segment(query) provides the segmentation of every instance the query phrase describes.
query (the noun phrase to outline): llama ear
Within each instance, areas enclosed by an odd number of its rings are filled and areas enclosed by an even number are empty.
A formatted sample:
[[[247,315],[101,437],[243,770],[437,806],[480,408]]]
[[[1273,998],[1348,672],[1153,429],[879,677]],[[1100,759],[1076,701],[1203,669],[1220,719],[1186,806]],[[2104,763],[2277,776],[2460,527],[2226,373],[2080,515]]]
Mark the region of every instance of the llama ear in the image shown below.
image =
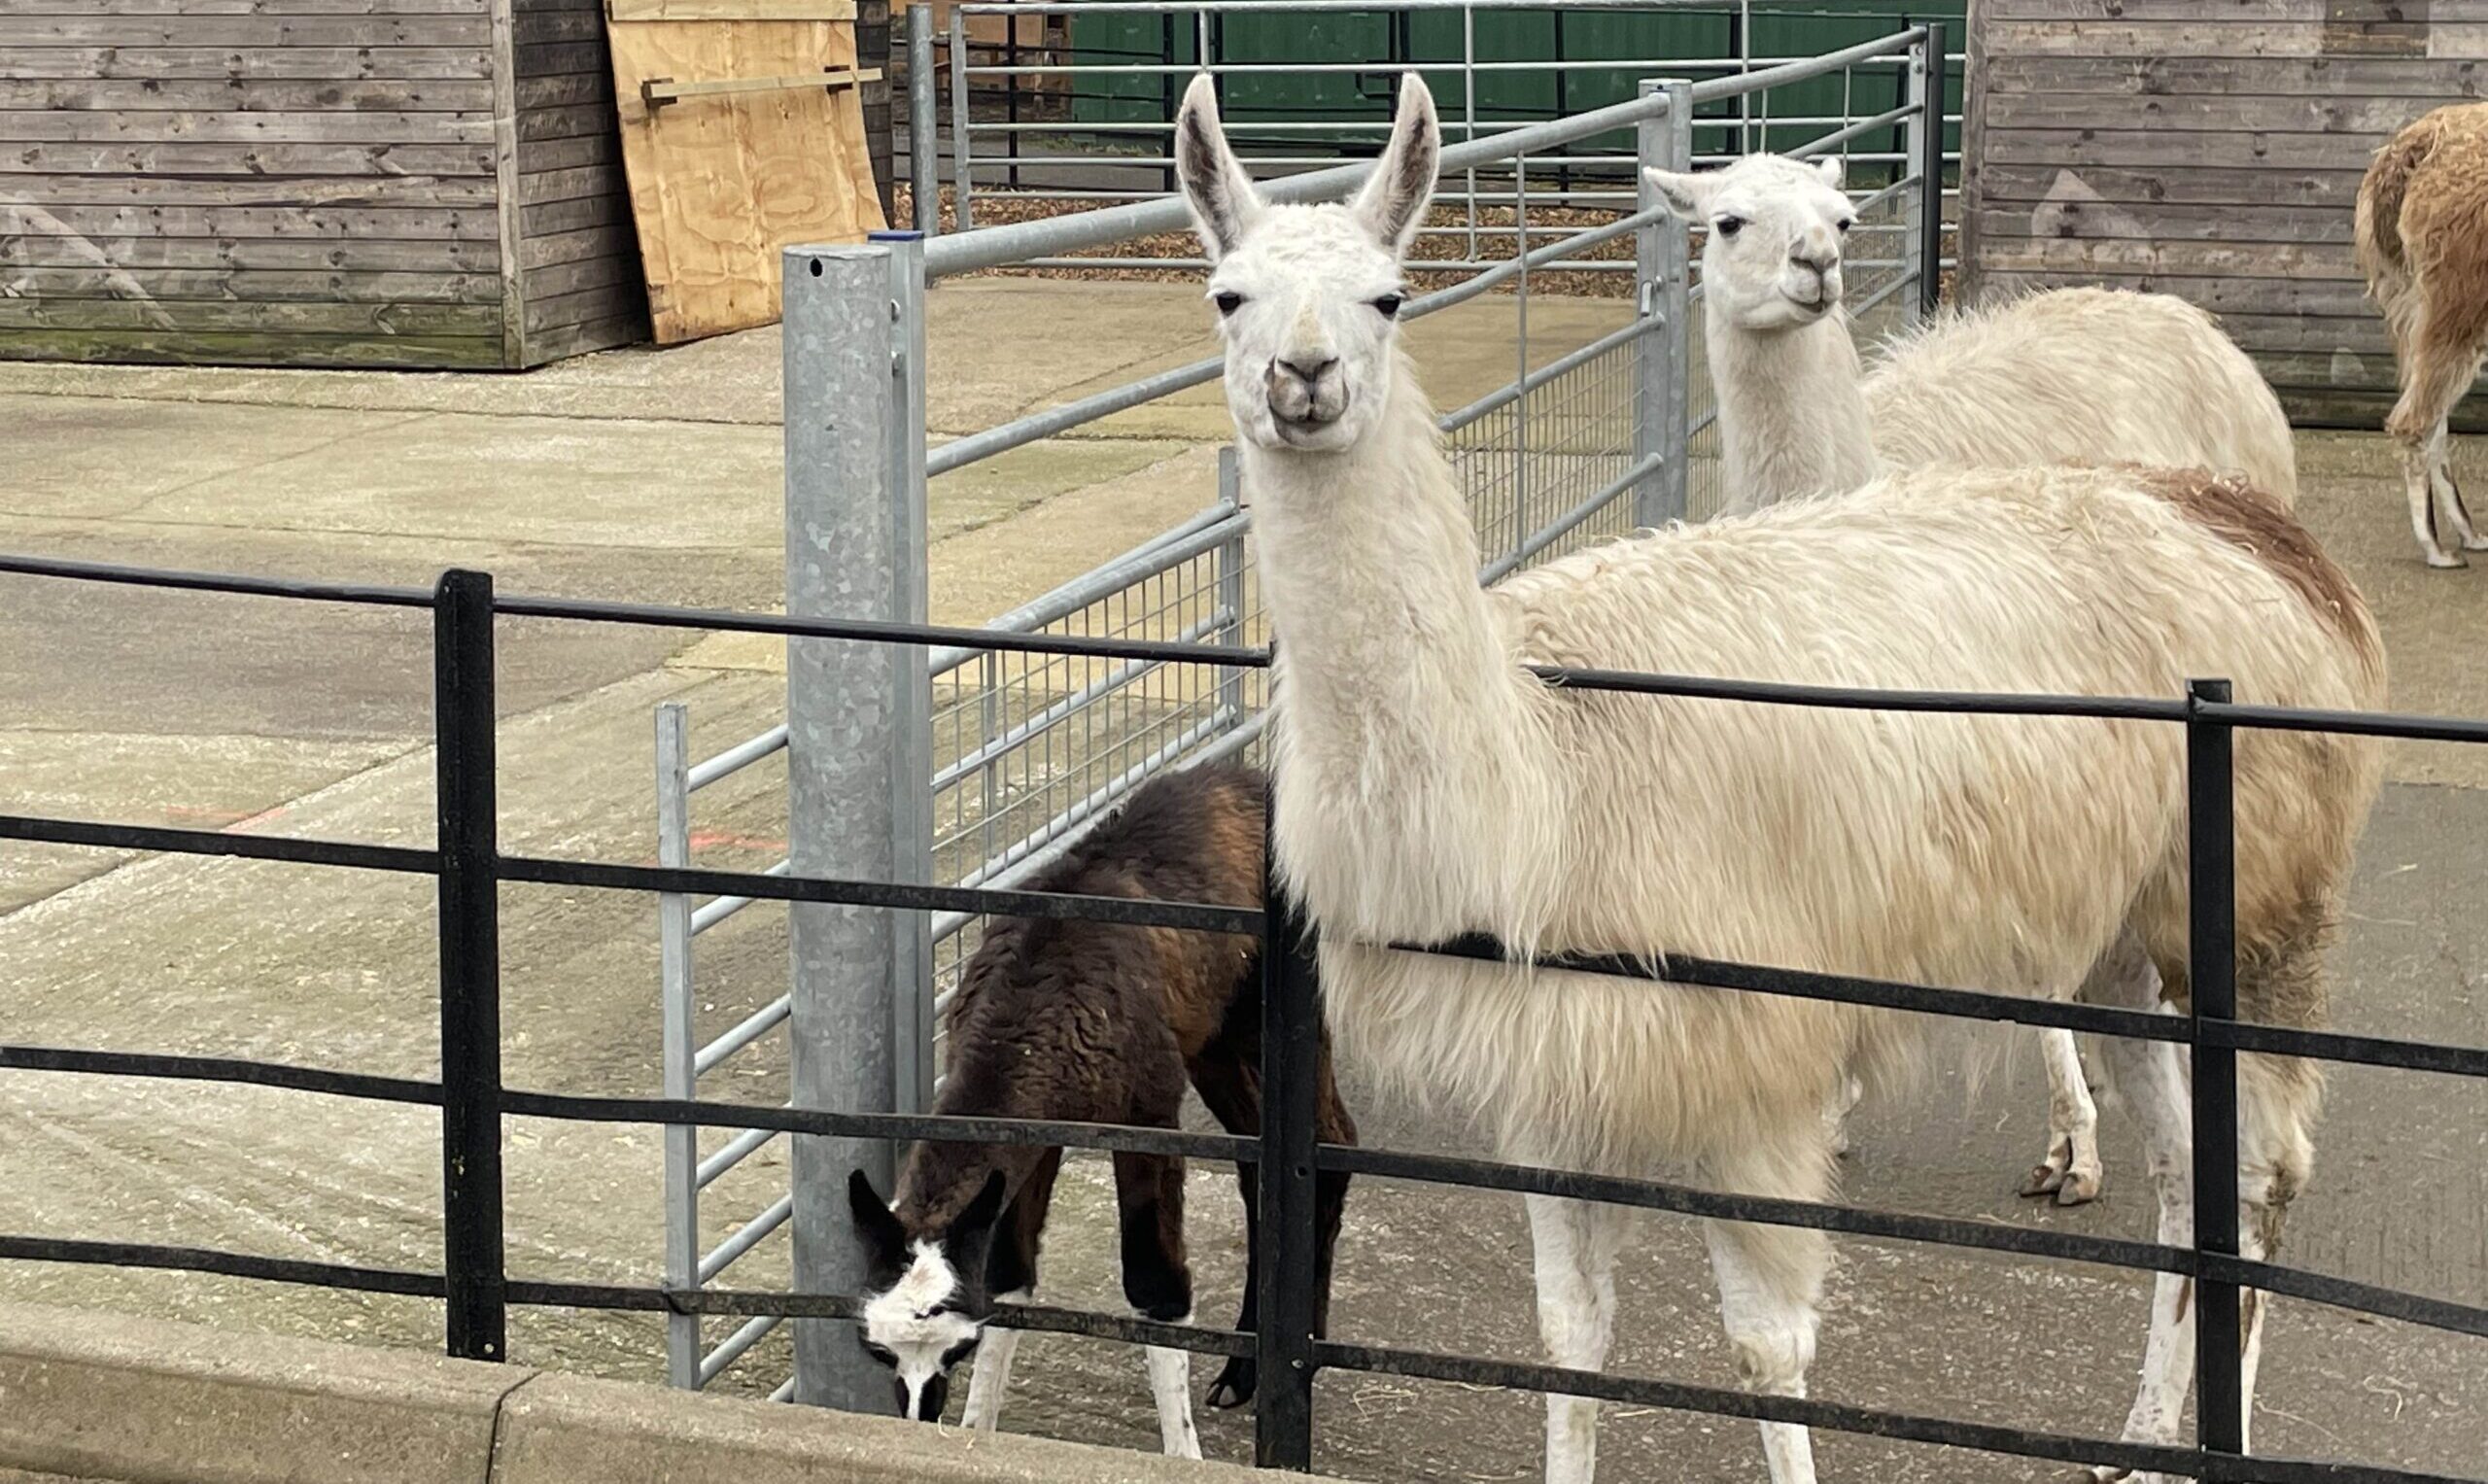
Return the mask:
[[[981,1274],[1003,1210],[1008,1183],[1002,1170],[992,1172],[979,1193],[944,1232],[943,1251],[963,1279]]]
[[[1642,172],[1645,179],[1679,219],[1690,222],[1707,220],[1709,203],[1712,193],[1712,187],[1708,177],[1694,173],[1678,173],[1645,166]]]
[[[1200,73],[1189,86],[1178,115],[1175,152],[1178,176],[1208,258],[1214,262],[1233,250],[1260,216],[1263,206],[1256,187],[1227,145],[1219,117],[1214,81],[1209,73]]]
[[[1843,190],[1845,185],[1845,161],[1839,157],[1827,157],[1817,161],[1815,168],[1826,186],[1834,190]]]
[[[895,1271],[903,1267],[908,1243],[905,1228],[887,1203],[875,1191],[869,1177],[859,1168],[851,1172],[848,1187],[851,1217],[856,1230],[865,1243],[872,1266],[877,1270]]]
[[[1440,154],[1439,127],[1432,95],[1417,72],[1403,73],[1391,141],[1351,208],[1381,244],[1398,254],[1404,254],[1424,215],[1434,187]]]

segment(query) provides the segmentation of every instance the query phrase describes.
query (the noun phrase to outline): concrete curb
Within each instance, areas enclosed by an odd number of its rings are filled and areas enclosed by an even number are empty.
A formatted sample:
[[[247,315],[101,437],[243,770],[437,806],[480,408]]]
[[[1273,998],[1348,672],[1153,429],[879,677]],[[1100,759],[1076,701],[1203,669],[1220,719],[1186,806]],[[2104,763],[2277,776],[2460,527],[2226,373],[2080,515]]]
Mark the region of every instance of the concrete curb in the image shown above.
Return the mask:
[[[748,1484],[1272,1484],[1308,1478],[1088,1446],[772,1404],[334,1343],[235,1333],[117,1314],[0,1303],[0,1484],[686,1484],[693,1479],[731,1478]]]

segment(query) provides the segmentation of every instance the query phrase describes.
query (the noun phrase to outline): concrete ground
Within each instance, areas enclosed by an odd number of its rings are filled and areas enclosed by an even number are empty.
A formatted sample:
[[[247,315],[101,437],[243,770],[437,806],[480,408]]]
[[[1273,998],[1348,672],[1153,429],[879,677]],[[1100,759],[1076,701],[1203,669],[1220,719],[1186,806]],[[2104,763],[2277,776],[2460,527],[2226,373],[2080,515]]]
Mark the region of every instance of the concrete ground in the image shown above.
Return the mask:
[[[760,331],[668,352],[614,352],[518,378],[0,366],[0,548],[65,556],[365,580],[423,581],[449,564],[488,568],[507,590],[770,607],[781,590],[778,337]],[[0,577],[0,810],[426,844],[432,830],[428,632],[420,616],[109,588]],[[414,1076],[432,1071],[435,1010],[429,886],[289,866],[0,846],[0,939],[14,1041],[257,1056]],[[434,1121],[406,1111],[248,1089],[0,1074],[0,1230],[190,1243],[334,1260],[437,1265]],[[2083,1270],[1851,1241],[1825,1326],[1818,1396],[2072,1431],[2114,1432],[2140,1354],[2143,1285]],[[502,625],[502,829],[512,850],[651,861],[650,708],[686,700],[702,755],[767,725],[783,702],[777,646],[753,639],[516,621]],[[1226,414],[1211,387],[944,480],[933,490],[935,617],[980,621],[1201,507]],[[2488,938],[2478,907],[2488,838],[2488,756],[2405,746],[2369,836],[2338,967],[2345,1026],[2447,1041],[2488,1043]],[[2342,1275],[2488,1302],[2488,1090],[2434,1078],[2340,1073],[2314,1190],[2301,1204],[2292,1256]],[[989,281],[947,285],[933,296],[933,423],[953,434],[1210,352],[1205,314],[1189,287]],[[2488,1347],[2284,1301],[2273,1326],[2262,1445],[2471,1472],[2488,1427]],[[617,1094],[657,1091],[654,914],[637,897],[515,886],[503,894],[507,1073],[515,1086]],[[1422,1348],[1535,1358],[1525,1228],[1511,1198],[1365,1181],[1350,1200],[1335,1332]],[[2149,1194],[2128,1126],[2111,1113],[2107,1198],[2077,1212],[2022,1204],[2009,1191],[2040,1145],[2041,1079],[2026,1052],[1974,1082],[1942,1056],[1925,1087],[1863,1115],[1849,1194],[1867,1203],[2133,1237],[2150,1232]],[[2371,436],[2309,435],[2301,443],[2306,516],[2382,611],[2403,707],[2488,716],[2488,572],[2428,573],[2412,555],[2387,451]],[[650,1282],[660,1247],[654,1129],[514,1122],[509,1158],[512,1271],[591,1281]],[[1320,1468],[1371,1480],[1524,1480],[1538,1468],[1538,1402],[1529,1397],[1335,1374],[1322,1381]],[[242,1328],[420,1347],[437,1342],[435,1305],[175,1275],[23,1265],[0,1268],[0,1297],[133,1310]],[[1729,1384],[1697,1234],[1655,1219],[1624,1270],[1618,1369]],[[1140,1365],[1115,1347],[1039,1335],[1023,1349],[1014,1429],[1151,1445]],[[1749,1428],[1719,1420],[1608,1409],[1605,1478],[1759,1478]],[[518,1360],[641,1380],[660,1373],[658,1325],[640,1318],[521,1312]],[[783,913],[760,908],[700,940],[704,1026],[719,1029],[784,988]],[[1438,405],[1457,405],[1510,376],[1509,306],[1489,300],[1416,327],[1417,355]],[[1049,1250],[1049,1297],[1108,1304],[1116,1297],[1103,1164],[1078,1159]],[[756,866],[783,845],[782,773],[764,766],[700,796],[694,821],[703,864]],[[1825,1476],[1992,1481],[2062,1477],[2064,1469],[1851,1439],[1821,1439]],[[1227,1181],[1196,1171],[1192,1208],[1203,1318],[1227,1319],[1240,1282],[1241,1225]],[[1530,325],[1541,360],[1614,325],[1617,303],[1538,301]],[[783,1188],[774,1150],[710,1191],[711,1240]],[[1369,1143],[1461,1150],[1466,1137],[1359,1094]],[[711,1096],[782,1097],[782,1057],[765,1048],[706,1087]],[[784,1346],[772,1340],[724,1384],[764,1392],[784,1374]],[[1212,1413],[1203,1431],[1214,1455],[1248,1454],[1248,1421]],[[783,1281],[781,1237],[738,1281]]]

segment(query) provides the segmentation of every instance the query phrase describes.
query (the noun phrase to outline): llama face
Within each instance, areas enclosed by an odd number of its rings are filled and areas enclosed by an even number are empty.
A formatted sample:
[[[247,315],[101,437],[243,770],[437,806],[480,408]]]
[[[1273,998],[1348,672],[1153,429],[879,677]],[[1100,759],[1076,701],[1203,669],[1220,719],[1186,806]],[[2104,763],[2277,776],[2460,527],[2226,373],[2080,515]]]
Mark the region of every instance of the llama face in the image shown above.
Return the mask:
[[[1227,145],[1209,77],[1196,77],[1179,114],[1176,155],[1184,189],[1213,268],[1207,287],[1226,348],[1226,389],[1239,434],[1264,449],[1334,454],[1355,446],[1378,423],[1392,384],[1399,310],[1407,294],[1400,262],[1431,197],[1439,152],[1439,132],[1431,96],[1414,73],[1404,76],[1393,136],[1370,180],[1352,203],[1299,206],[1267,204]]]
[[[901,1416],[938,1423],[948,1399],[950,1372],[976,1351],[992,1306],[985,1273],[985,1258],[1003,1204],[1006,1179],[996,1171],[964,1212],[939,1234],[914,1237],[859,1169],[849,1176],[850,1211],[870,1262],[857,1338],[867,1353],[892,1370]]]
[[[1709,228],[1702,259],[1706,313],[1726,316],[1741,329],[1764,331],[1810,326],[1832,312],[1841,300],[1843,242],[1855,215],[1842,189],[1843,169],[1840,160],[1809,162],[1765,155],[1747,156],[1721,170],[1689,175],[1649,169],[1644,173],[1679,217]]]

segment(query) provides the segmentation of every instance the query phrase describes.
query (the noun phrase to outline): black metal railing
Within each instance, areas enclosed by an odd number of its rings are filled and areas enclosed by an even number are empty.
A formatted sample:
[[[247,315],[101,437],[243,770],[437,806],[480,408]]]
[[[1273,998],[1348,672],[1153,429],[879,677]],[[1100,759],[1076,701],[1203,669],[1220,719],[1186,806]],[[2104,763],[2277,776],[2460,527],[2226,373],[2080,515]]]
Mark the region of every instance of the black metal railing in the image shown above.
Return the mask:
[[[2474,1336],[2488,1336],[2487,1309],[2240,1257],[2236,1232],[2235,1055],[2244,1051],[2488,1079],[2488,1049],[2257,1024],[2234,1019],[2231,737],[2241,727],[2488,743],[2485,721],[2235,705],[2222,681],[2198,681],[2182,700],[1896,692],[1540,668],[1546,683],[1632,693],[1843,708],[2138,720],[2185,727],[2190,832],[2192,1012],[2182,1016],[1673,956],[1564,955],[1537,959],[1540,967],[2179,1043],[2193,1053],[2195,1238],[2188,1248],[1907,1213],[1707,1191],[1664,1182],[1314,1142],[1318,1018],[1309,931],[1272,885],[1267,910],[542,858],[500,851],[495,817],[494,623],[501,615],[1239,667],[1266,667],[1267,651],[1207,644],[1092,638],[495,594],[487,573],[451,570],[432,591],[0,557],[0,574],[432,610],[439,822],[434,849],[0,813],[0,839],[430,875],[439,881],[441,1078],[435,1082],[230,1058],[0,1044],[0,1069],[238,1084],[442,1109],[443,1271],[431,1273],[153,1244],[0,1234],[0,1259],[172,1269],[444,1300],[450,1355],[503,1360],[509,1305],[812,1319],[853,1318],[855,1295],[604,1285],[510,1278],[503,1263],[501,1138],[506,1118],[686,1125],[887,1140],[942,1139],[1143,1152],[1260,1166],[1261,1305],[1250,1334],[1038,1305],[1005,1306],[998,1324],[1259,1360],[1256,1460],[1266,1467],[1310,1466],[1315,1374],[1326,1367],[1518,1389],[1769,1421],[2046,1460],[2254,1484],[2476,1484],[2451,1477],[2353,1462],[2243,1457],[2236,1291],[2249,1288]],[[504,881],[648,892],[715,893],[912,912],[959,911],[1258,935],[1263,941],[1264,1116],[1258,1139],[1166,1129],[539,1092],[505,1086],[500,1063],[498,885]],[[2182,1275],[2198,1293],[2196,1447],[2121,1441],[1315,1336],[1318,1171],[1388,1177]],[[1421,950],[1505,962],[1502,945],[1472,936]]]

